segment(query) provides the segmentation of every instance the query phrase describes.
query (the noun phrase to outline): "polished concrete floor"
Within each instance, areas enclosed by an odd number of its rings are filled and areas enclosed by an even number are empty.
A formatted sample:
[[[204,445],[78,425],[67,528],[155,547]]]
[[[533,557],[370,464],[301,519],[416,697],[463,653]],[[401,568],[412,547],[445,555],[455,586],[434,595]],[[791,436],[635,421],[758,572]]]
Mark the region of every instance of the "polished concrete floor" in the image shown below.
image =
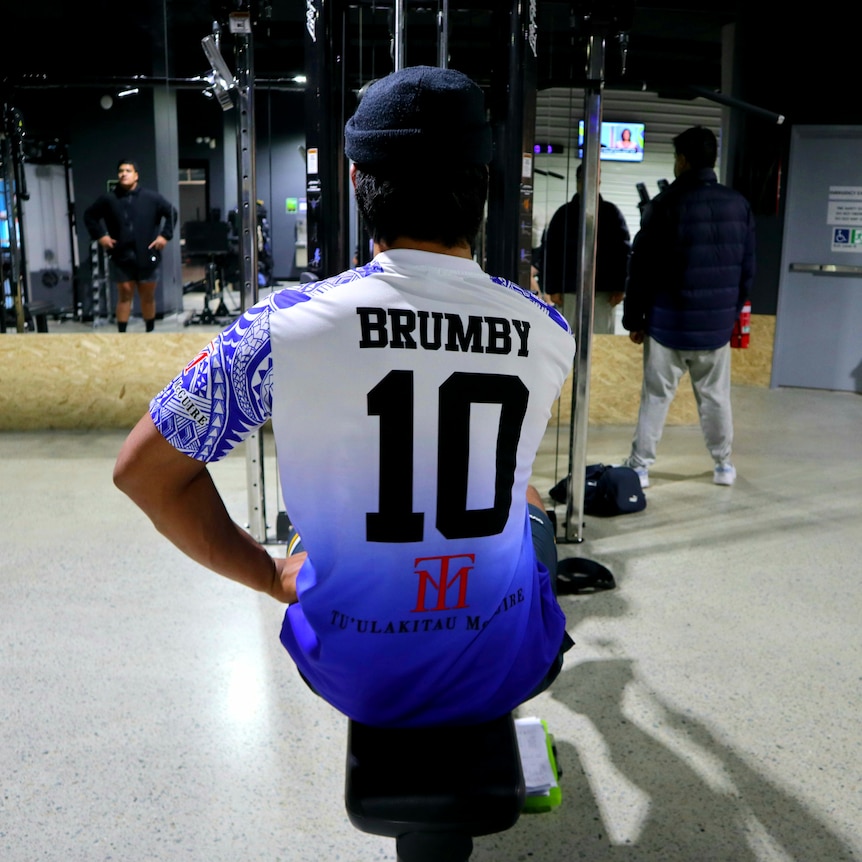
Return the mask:
[[[698,428],[667,428],[643,513],[607,519],[586,518],[582,543],[561,543],[560,554],[598,559],[616,574],[617,590],[562,599],[575,645],[553,690],[524,705],[520,714],[544,717],[556,739],[563,768],[561,807],[548,814],[525,815],[511,831],[475,839],[475,862],[718,862],[838,862],[862,859],[862,398],[856,394],[741,388],[734,389],[738,480],[734,488],[715,487]],[[111,467],[123,435],[118,432],[47,432],[0,434],[0,734],[0,857],[4,862],[138,860],[206,862],[394,860],[394,841],[356,832],[343,811],[345,720],[306,690],[279,645],[280,606],[196,567],[168,545],[111,483]],[[233,514],[243,522],[248,515],[245,458],[240,452],[212,469]],[[598,427],[589,429],[588,461],[614,462],[626,455],[632,428]],[[536,466],[535,482],[544,493],[565,469],[567,436],[551,430]]]

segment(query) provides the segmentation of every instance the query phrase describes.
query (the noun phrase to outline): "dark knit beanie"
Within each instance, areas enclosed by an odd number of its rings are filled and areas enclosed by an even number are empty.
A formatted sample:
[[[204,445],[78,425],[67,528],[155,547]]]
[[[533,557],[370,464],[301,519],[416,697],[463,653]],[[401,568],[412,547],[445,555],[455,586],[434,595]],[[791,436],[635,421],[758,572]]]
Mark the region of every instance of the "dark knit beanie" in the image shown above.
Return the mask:
[[[427,66],[416,66],[403,69],[371,83],[345,128],[345,153],[356,164],[403,163],[428,159],[452,165],[487,164],[491,159],[491,130],[486,118],[483,92],[471,79],[456,70]]]

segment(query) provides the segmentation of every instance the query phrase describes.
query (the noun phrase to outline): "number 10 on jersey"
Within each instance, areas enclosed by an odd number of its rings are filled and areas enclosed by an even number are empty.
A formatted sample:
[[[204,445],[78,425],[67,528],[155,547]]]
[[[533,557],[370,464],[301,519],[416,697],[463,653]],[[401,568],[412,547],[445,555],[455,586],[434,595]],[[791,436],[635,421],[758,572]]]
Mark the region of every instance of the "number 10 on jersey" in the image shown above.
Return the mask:
[[[495,535],[504,529],[511,506],[518,445],[529,398],[528,390],[516,375],[455,372],[438,389],[438,422],[436,431],[437,473],[436,528],[447,540]],[[415,471],[414,376],[412,371],[394,370],[387,374],[367,395],[368,415],[379,417],[380,436],[379,511],[366,514],[366,539],[371,542],[403,543],[423,541],[426,513],[413,512],[413,490]],[[470,444],[471,408],[472,404],[496,404],[500,406],[496,443],[493,506],[481,509],[467,509]]]

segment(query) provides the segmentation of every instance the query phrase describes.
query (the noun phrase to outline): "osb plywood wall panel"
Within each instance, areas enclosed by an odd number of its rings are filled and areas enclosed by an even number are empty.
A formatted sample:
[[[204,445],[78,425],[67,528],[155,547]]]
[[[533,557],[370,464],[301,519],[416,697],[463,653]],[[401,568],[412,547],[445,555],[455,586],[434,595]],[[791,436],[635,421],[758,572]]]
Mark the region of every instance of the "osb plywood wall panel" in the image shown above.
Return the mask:
[[[642,347],[631,342],[628,336],[598,335],[592,339],[589,403],[589,423],[595,425],[635,425],[637,418],[642,377]],[[770,383],[775,320],[774,316],[752,315],[750,348],[732,350],[732,384],[737,385],[750,385],[768,387]],[[695,425],[699,423],[696,405],[688,376],[684,376],[668,414],[667,425]],[[571,374],[564,387],[559,407],[560,415],[565,423],[571,422],[572,380]]]
[[[0,430],[130,428],[146,410],[150,399],[208,342],[210,336],[196,332],[144,334],[90,333],[79,335],[29,333],[0,335]],[[626,336],[599,335],[592,341],[589,424],[613,424],[632,425],[636,422],[642,372],[642,347],[632,344]],[[774,316],[752,316],[750,349],[733,351],[732,374],[733,384],[768,386],[771,372]],[[697,414],[688,379],[684,378],[668,415],[668,424],[698,424]],[[571,422],[572,380],[570,375],[557,408],[564,423]]]
[[[83,334],[32,334],[0,336],[0,430],[131,428],[146,410],[150,399],[209,341],[209,334],[191,333],[152,334],[87,333]]]

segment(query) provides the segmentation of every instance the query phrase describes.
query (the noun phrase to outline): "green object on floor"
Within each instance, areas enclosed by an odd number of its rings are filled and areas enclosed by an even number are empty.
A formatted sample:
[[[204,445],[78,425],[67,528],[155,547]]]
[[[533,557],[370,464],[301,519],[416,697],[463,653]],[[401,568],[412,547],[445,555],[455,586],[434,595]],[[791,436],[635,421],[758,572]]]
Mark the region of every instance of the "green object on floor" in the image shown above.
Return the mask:
[[[527,787],[523,809],[523,813],[542,813],[553,810],[561,804],[562,795],[559,783],[560,771],[557,763],[554,739],[549,732],[547,724],[543,719],[516,719],[516,727],[522,723],[519,733],[519,742]],[[522,724],[529,724],[534,735],[540,728],[543,735],[544,752],[549,770],[547,783],[543,781],[537,786],[531,786],[531,777],[539,753],[530,743],[536,741],[536,735],[530,741],[527,736],[521,734],[525,729]]]

